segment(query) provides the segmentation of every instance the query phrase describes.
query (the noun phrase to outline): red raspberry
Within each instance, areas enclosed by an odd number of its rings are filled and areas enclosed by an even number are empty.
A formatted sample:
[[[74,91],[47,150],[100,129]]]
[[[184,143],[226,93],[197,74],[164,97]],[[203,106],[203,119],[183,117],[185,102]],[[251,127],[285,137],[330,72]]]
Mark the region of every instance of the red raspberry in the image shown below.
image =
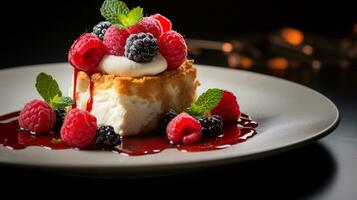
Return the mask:
[[[139,33],[143,32],[146,33],[150,33],[154,35],[154,37],[158,39],[161,35],[162,33],[162,29],[161,25],[159,21],[152,17],[144,17],[139,23],[131,27],[130,26],[129,32],[133,34],[135,33]]]
[[[178,68],[186,59],[187,55],[187,47],[184,39],[180,34],[175,31],[169,31],[162,34],[159,40],[159,49],[160,53],[164,56],[168,64],[168,70],[174,70]]]
[[[87,34],[82,34],[73,44],[70,49],[68,58],[71,65],[80,70],[90,73],[94,72],[105,54],[105,47],[100,39],[94,35],[89,33],[85,33]]]
[[[240,109],[236,99],[236,96],[231,92],[224,90],[224,92],[221,100],[218,104],[211,112],[212,115],[218,115],[222,117],[224,121],[228,121],[237,120],[240,116]]]
[[[103,42],[107,49],[107,52],[112,55],[119,56],[123,56],[126,42],[127,39],[130,34],[129,33],[126,29],[119,29],[114,26],[114,25],[107,29],[104,37]]]
[[[156,14],[149,17],[152,17],[159,21],[161,25],[162,29],[163,34],[164,33],[171,30],[172,29],[172,25],[171,21],[167,18],[163,16],[160,14]]]
[[[32,132],[37,133],[43,133],[51,131],[54,128],[56,120],[56,116],[54,111],[52,109],[46,102],[39,100],[33,100],[26,104],[22,110],[21,111],[18,119],[20,127],[24,128]]]
[[[200,139],[202,135],[200,122],[188,114],[186,113],[181,113],[171,120],[168,125],[166,130],[167,132],[168,139],[174,143],[192,144],[195,143],[200,140]]]
[[[89,112],[78,109],[73,109],[65,118],[63,125],[61,129],[61,136],[62,140],[66,142],[69,145],[73,147],[83,148],[87,147],[95,142],[97,131],[96,118],[89,113]]]

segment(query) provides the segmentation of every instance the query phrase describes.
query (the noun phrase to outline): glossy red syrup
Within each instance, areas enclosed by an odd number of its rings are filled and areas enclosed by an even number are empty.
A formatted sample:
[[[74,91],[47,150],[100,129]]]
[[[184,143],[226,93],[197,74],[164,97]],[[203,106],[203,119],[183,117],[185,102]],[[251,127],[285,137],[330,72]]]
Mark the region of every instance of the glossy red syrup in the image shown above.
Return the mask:
[[[172,148],[176,148],[181,151],[194,152],[216,150],[230,147],[232,145],[243,142],[257,133],[255,128],[259,125],[243,113],[241,117],[236,123],[225,123],[222,134],[217,136],[211,136],[202,138],[200,142],[192,145],[183,145],[171,144],[168,140],[165,134],[154,133],[140,136],[122,138],[122,144],[111,150],[122,154],[134,156],[157,153],[165,149]],[[33,135],[23,130],[19,130],[17,118],[20,112],[14,112],[0,116],[0,145],[2,145],[12,149],[23,149],[29,146],[37,146],[44,147],[48,149],[67,149],[71,148],[65,142],[61,141],[59,132]],[[95,150],[95,148],[89,148],[89,150]]]
[[[74,74],[73,79],[74,77],[73,84],[73,93],[72,98],[73,96],[72,100],[73,98],[74,104],[72,106],[73,109],[77,107],[76,102],[76,96],[77,90],[76,92],[77,88],[77,82],[79,70],[78,71],[75,67],[74,70]]]
[[[89,87],[90,96],[87,102],[86,109],[89,113],[92,109],[93,105],[93,98],[94,86],[94,82],[90,81],[90,89]]]

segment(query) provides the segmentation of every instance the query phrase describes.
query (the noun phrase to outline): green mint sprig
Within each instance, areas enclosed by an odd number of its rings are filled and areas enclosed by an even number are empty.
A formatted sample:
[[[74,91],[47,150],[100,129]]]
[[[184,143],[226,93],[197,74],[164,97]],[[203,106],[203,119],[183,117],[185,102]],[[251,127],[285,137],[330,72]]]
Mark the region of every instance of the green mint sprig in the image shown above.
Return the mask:
[[[100,9],[101,14],[105,19],[113,24],[114,24],[119,28],[126,28],[136,24],[143,18],[143,8],[139,7],[133,8],[131,11],[124,2],[117,0],[105,0],[102,5]]]
[[[211,89],[209,89],[198,97],[198,99],[193,103],[191,105],[187,110],[188,113],[193,116],[198,118],[201,117],[202,117],[216,107],[222,98],[223,94],[223,90],[215,88]]]
[[[72,99],[70,97],[62,96],[62,93],[59,87],[57,82],[52,76],[42,72],[37,76],[36,81],[36,85],[35,85],[38,92],[46,102],[50,105],[53,110],[64,108],[73,104],[74,103]]]

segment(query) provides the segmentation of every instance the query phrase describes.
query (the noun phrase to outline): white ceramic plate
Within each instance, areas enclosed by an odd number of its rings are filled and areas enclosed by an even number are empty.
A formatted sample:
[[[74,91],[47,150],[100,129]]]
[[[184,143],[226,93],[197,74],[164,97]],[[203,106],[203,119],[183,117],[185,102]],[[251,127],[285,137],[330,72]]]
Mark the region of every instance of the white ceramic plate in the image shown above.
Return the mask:
[[[189,169],[194,169],[244,160],[263,156],[291,148],[317,139],[331,132],[337,125],[339,121],[339,112],[335,105],[328,99],[322,95],[304,86],[280,79],[249,72],[197,65],[199,69],[199,78],[202,83],[198,93],[213,87],[226,89],[234,92],[237,96],[242,111],[248,114],[259,123],[258,135],[245,142],[226,149],[214,151],[190,153],[180,152],[175,149],[167,149],[160,153],[136,157],[123,156],[109,152],[93,151],[59,150],[49,150],[38,147],[30,147],[23,150],[13,150],[0,146],[0,163],[43,168],[51,170],[59,170],[74,174],[82,174],[98,176],[107,175],[119,177],[124,176],[148,176],[171,172],[178,172]],[[29,100],[39,98],[34,87],[35,76],[40,72],[45,72],[51,74],[58,80],[63,91],[67,91],[71,81],[72,67],[62,63],[22,67],[4,70],[0,70],[0,92],[1,96],[0,115],[20,109]]]

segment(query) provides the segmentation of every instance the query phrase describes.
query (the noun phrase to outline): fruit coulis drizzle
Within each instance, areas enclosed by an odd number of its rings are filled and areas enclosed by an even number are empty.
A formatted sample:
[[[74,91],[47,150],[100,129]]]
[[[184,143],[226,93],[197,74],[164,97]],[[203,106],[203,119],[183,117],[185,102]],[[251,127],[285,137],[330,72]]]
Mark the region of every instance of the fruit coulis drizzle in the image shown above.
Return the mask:
[[[76,92],[77,88],[77,81],[79,72],[80,71],[74,68],[74,74],[73,79],[74,77],[73,82],[73,93],[72,98],[73,96],[74,104],[72,106],[73,109],[76,108],[76,96],[77,90]]]
[[[92,81],[90,81],[90,85],[89,90],[90,95],[88,100],[87,102],[86,109],[89,113],[92,109],[93,105],[93,98],[94,86],[94,82]]]
[[[242,114],[237,123],[224,124],[222,135],[216,136],[204,137],[198,143],[189,145],[182,145],[170,144],[167,138],[166,134],[162,134],[154,133],[140,136],[126,137],[122,137],[122,144],[111,150],[122,154],[134,156],[157,153],[165,149],[172,148],[176,148],[182,151],[192,152],[207,151],[226,148],[234,144],[240,143],[245,141],[256,134],[256,127],[259,125],[246,114]],[[71,149],[65,142],[61,141],[59,132],[33,135],[26,131],[19,129],[18,121],[19,111],[0,116],[0,144],[12,149],[23,149],[29,146],[38,146],[50,149]],[[89,148],[88,150],[95,150],[95,148]]]

